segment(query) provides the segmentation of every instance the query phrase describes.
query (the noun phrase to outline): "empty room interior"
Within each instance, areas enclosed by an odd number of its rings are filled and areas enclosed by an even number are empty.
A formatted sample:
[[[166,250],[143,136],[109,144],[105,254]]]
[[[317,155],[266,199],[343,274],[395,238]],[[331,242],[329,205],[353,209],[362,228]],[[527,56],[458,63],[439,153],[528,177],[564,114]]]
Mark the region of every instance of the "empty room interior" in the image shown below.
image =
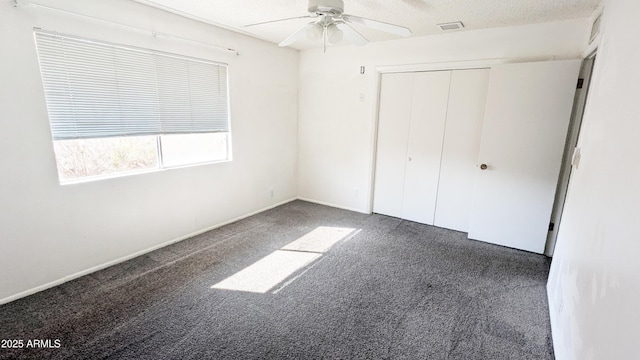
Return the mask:
[[[632,83],[640,78],[640,2],[633,0],[406,0],[384,1],[346,0],[207,1],[187,0],[1,0],[0,5],[0,249],[0,359],[318,359],[637,359],[640,333],[640,232],[637,225],[640,218],[640,94]]]

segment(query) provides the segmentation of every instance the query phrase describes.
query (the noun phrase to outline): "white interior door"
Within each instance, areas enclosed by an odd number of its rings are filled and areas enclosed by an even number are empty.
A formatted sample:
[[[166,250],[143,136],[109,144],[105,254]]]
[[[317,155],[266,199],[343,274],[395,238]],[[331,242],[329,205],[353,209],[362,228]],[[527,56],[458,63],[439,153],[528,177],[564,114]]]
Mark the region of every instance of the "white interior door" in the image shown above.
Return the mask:
[[[548,227],[572,105],[580,63],[579,60],[559,61],[500,65],[492,67],[479,158],[479,164],[486,164],[486,170],[478,168],[469,228],[469,238],[538,253],[543,253]]]
[[[413,86],[413,73],[402,73],[400,74],[382,74],[381,81],[376,161],[374,191],[374,202],[373,211],[377,213],[397,217],[402,217],[402,206],[409,131],[409,125],[411,117],[411,106]]]
[[[469,219],[475,183],[476,168],[480,147],[480,141],[489,81],[490,69],[457,70],[452,72],[443,147],[436,207],[434,225],[464,232],[468,231]]]
[[[447,104],[451,75],[451,71],[435,71],[414,73],[413,94],[411,104],[411,116],[407,152],[404,187],[402,202],[402,219],[433,225],[438,187],[439,170],[441,158],[444,130],[447,112]]]

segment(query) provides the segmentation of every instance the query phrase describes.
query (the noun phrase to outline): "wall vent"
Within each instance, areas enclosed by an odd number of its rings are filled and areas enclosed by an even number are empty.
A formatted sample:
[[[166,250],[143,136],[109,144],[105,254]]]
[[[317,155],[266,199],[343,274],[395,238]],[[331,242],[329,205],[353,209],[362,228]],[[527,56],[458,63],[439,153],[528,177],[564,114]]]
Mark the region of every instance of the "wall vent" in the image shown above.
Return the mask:
[[[440,29],[444,31],[451,30],[460,29],[464,28],[464,24],[460,21],[455,21],[457,22],[442,23],[436,25],[441,28]]]

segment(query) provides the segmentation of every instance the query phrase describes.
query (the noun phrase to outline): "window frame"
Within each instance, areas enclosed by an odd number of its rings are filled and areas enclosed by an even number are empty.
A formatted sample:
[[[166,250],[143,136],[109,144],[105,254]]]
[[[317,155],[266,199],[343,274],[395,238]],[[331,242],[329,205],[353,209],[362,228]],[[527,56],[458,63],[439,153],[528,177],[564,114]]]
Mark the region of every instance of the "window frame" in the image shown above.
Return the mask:
[[[157,165],[151,168],[117,171],[105,174],[80,176],[72,178],[64,178],[58,166],[58,153],[55,154],[57,172],[60,184],[72,184],[134,175],[160,171],[232,161],[232,132],[229,84],[230,80],[228,64],[221,62],[157,50],[99,40],[91,39],[34,28],[34,35],[45,95],[49,125],[52,135],[52,143],[59,141],[85,139],[84,140],[115,137],[155,136]],[[114,136],[79,136],[75,138],[57,138],[54,133],[45,72],[43,68],[38,34],[58,39],[62,42],[64,39],[126,51],[132,51],[149,55],[156,60],[154,69],[144,69],[154,73],[156,81],[155,90],[157,98],[158,116],[162,117],[161,90],[159,83],[165,80],[161,76],[168,76],[160,70],[157,58],[177,59],[188,64],[195,63],[207,65],[211,65],[211,69],[201,68],[207,71],[218,71],[218,75],[210,84],[206,81],[201,83],[209,87],[221,84],[220,69],[224,69],[223,88],[218,88],[218,97],[212,96],[206,97],[207,101],[204,106],[209,110],[213,109],[214,113],[223,115],[225,131],[199,131],[195,132],[183,131],[158,131],[154,133],[136,134],[121,134]],[[188,161],[179,164],[165,165],[162,141],[162,136],[181,135],[197,135],[224,134],[225,138],[225,158],[217,158],[212,160]],[[190,111],[192,122],[194,121],[193,111],[194,107],[193,97],[189,97]],[[205,119],[205,124],[215,124],[220,122],[214,119]],[[191,84],[194,80],[186,79],[190,89],[188,94],[192,95]],[[178,123],[178,128],[184,128],[179,122],[170,118],[169,123]],[[115,74],[125,69],[114,67]],[[140,118],[136,120],[126,120],[133,123],[140,122]],[[191,67],[185,70],[191,76]],[[131,88],[125,88],[123,92],[131,91]],[[114,66],[116,66],[116,55],[114,54]],[[162,123],[164,119],[160,118],[156,120]],[[56,66],[64,66],[67,70],[67,64],[61,65]],[[96,122],[100,128],[102,123]],[[126,106],[119,103],[118,106]],[[122,96],[119,92],[118,97]]]

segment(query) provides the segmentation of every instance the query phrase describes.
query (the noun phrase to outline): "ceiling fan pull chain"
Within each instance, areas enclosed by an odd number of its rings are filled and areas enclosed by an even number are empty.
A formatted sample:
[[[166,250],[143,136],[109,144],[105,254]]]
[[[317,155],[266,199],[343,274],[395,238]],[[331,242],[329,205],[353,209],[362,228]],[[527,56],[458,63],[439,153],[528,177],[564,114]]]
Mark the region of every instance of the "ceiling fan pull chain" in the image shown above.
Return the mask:
[[[326,53],[327,45],[327,28],[325,25],[323,32],[323,53]]]

